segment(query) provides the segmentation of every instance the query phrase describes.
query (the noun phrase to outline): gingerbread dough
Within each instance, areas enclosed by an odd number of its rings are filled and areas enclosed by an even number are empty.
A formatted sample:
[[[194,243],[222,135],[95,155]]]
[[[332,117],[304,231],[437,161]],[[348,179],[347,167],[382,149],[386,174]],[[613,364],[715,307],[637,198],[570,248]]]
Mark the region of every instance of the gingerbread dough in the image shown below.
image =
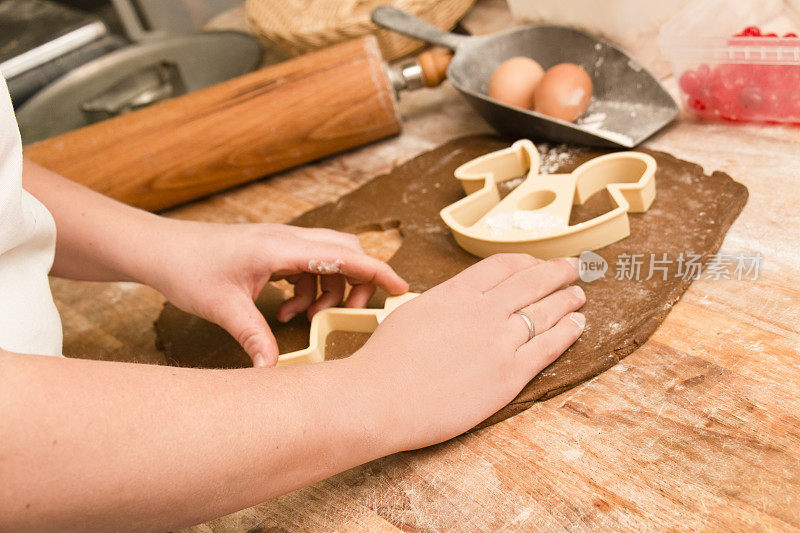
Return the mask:
[[[657,199],[646,213],[630,215],[631,237],[597,251],[610,265],[605,278],[589,283],[580,283],[588,297],[583,310],[588,324],[581,338],[561,357],[532,380],[512,402],[478,427],[494,424],[527,408],[535,401],[552,397],[610,368],[646,341],[692,282],[677,275],[679,253],[702,254],[703,261],[720,247],[726,232],[747,201],[747,188],[720,172],[705,176],[699,166],[662,153],[645,151],[657,158]],[[440,209],[465,195],[452,173],[457,166],[480,155],[509,146],[512,141],[486,136],[460,138],[422,155],[337,200],[299,216],[291,223],[306,227],[321,226],[355,233],[399,227],[404,242],[389,262],[410,284],[412,291],[421,292],[449,278],[479,259],[460,249],[439,217]],[[220,328],[166,304],[156,323],[159,344],[173,363],[184,366],[213,367],[249,366],[250,362],[239,346]],[[285,325],[270,320],[282,353],[308,346],[308,323],[302,316]],[[543,170],[553,172],[570,172],[581,163],[604,152],[565,147],[555,157],[545,152]],[[327,358],[348,356],[364,343],[368,335],[336,332],[328,337]],[[602,190],[573,211],[571,225],[611,209],[607,194]],[[644,254],[640,281],[615,279],[620,254]],[[259,299],[259,307],[271,320],[283,294],[270,287]],[[650,253],[673,260],[665,274],[660,270],[648,281]],[[381,306],[383,296],[377,295],[371,305]]]

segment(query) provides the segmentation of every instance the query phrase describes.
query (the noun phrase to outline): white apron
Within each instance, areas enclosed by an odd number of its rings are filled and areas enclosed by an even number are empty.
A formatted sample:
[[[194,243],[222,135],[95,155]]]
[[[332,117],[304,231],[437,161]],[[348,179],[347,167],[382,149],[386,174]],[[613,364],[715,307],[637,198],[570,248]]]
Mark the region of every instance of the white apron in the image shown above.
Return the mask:
[[[54,257],[56,232],[54,220],[46,207],[22,188],[22,151],[20,135],[5,80],[0,74],[0,347],[8,351],[44,355],[62,355],[62,332],[60,319],[51,294],[48,276]]]

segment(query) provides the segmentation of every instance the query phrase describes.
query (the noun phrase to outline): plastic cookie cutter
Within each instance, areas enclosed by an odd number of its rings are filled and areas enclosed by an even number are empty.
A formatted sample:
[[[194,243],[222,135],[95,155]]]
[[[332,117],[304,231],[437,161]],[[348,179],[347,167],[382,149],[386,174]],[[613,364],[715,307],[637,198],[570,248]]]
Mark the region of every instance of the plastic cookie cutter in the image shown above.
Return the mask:
[[[618,152],[597,157],[581,165],[570,174],[539,174],[540,156],[534,144],[528,140],[520,140],[508,148],[484,155],[458,167],[454,173],[468,196],[442,209],[440,215],[459,245],[470,253],[482,257],[504,252],[527,253],[543,259],[577,255],[584,251],[598,249],[630,235],[628,212],[645,212],[655,199],[655,172],[657,164],[652,156],[639,152]],[[573,205],[583,204],[589,197],[604,188],[608,191],[613,205],[612,210],[589,220],[570,226],[569,220]],[[527,174],[525,180],[501,200],[498,183]]]
[[[325,360],[325,348],[327,336],[334,331],[339,331],[372,333],[387,316],[398,307],[416,297],[418,293],[407,293],[400,296],[388,297],[382,309],[329,308],[319,312],[313,316],[311,322],[308,348],[280,355],[277,364],[282,366],[296,364],[319,362]]]

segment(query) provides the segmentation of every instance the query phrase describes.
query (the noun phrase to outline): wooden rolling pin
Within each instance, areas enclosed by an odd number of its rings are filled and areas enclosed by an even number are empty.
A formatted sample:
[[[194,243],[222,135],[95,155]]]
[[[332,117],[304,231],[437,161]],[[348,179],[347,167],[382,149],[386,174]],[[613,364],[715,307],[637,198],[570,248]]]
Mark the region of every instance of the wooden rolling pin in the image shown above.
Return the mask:
[[[398,133],[401,127],[394,91],[406,85],[399,70],[390,80],[374,36],[367,36],[293,59],[141,110],[104,121],[25,147],[25,156],[50,169],[113,198],[149,210],[160,210],[314,160]],[[433,61],[428,57],[418,64],[422,83],[429,86],[442,80],[447,61]],[[427,67],[422,77],[423,62]]]

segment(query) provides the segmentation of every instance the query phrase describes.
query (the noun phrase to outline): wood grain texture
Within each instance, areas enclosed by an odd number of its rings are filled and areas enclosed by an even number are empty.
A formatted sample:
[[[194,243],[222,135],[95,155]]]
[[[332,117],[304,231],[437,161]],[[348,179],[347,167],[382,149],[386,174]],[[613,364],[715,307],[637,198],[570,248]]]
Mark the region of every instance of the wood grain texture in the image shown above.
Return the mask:
[[[251,73],[224,83],[28,146],[24,155],[46,167],[109,196],[144,209],[158,210],[204,196],[260,177],[395,134],[401,129],[392,90],[385,74],[379,49],[373,37],[365,37]]]
[[[388,457],[351,470],[307,488],[190,529],[199,532],[226,531],[562,531],[625,530],[800,531],[800,399],[798,395],[800,339],[800,251],[796,245],[799,218],[800,128],[698,123],[684,117],[644,145],[702,165],[707,172],[720,169],[746,185],[751,193],[747,206],[729,231],[722,250],[764,253],[765,261],[758,281],[699,281],[693,284],[650,340],[632,355],[597,378],[492,427],[426,450]],[[169,212],[168,217],[234,222],[285,221],[317,205],[336,198],[415,155],[458,136],[489,131],[449,85],[404,96],[401,106],[405,127],[401,136],[257,182]],[[155,349],[152,325],[164,299],[149,288],[128,284],[93,284],[52,280],[55,297],[64,322],[65,352],[75,356],[160,363],[164,355]],[[380,249],[382,240],[375,233],[363,239],[372,251]]]

